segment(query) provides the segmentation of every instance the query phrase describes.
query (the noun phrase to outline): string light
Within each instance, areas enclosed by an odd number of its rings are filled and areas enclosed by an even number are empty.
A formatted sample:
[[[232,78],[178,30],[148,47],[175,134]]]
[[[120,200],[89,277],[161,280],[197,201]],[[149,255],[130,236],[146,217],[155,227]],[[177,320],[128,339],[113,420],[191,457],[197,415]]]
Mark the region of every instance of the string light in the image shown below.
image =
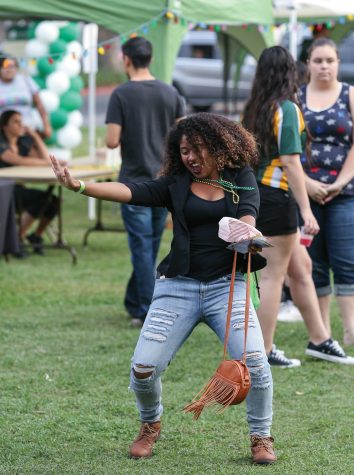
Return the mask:
[[[173,20],[174,19],[174,15],[171,11],[167,11],[165,14],[166,18],[170,20]]]
[[[150,29],[155,29],[160,21],[172,24],[180,24],[190,30],[207,29],[218,33],[227,31],[227,24],[208,24],[183,17],[179,11],[170,10],[164,10],[159,14],[153,18],[132,30],[123,33],[103,42],[99,43],[96,48],[99,55],[104,55],[108,49],[110,49],[114,43],[124,44],[128,38],[135,38],[140,34],[147,35]],[[251,31],[254,27],[261,33],[265,33],[269,31],[274,31],[283,25],[277,24],[270,25],[268,24],[259,24],[245,23],[240,25],[242,30]],[[328,29],[334,28],[337,23],[342,25],[348,22],[354,22],[354,15],[348,15],[333,19],[326,20],[325,27]],[[28,64],[36,65],[38,61],[34,58],[18,58],[21,67]],[[62,53],[55,53],[47,57],[49,63],[53,64],[55,59],[60,61]],[[324,26],[313,23],[307,23],[311,30],[315,29],[320,30]],[[82,57],[86,57],[90,52],[85,48],[82,53]],[[73,59],[79,59],[77,54],[73,52],[71,55]],[[285,25],[285,29],[289,30],[289,25]]]

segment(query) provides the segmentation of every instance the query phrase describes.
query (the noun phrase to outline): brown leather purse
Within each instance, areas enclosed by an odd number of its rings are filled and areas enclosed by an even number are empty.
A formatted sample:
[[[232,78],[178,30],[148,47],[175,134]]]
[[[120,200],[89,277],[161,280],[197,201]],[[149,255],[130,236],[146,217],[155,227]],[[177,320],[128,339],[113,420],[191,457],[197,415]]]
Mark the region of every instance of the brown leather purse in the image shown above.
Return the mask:
[[[226,329],[224,341],[224,348],[223,359],[213,376],[209,381],[195,397],[191,403],[184,407],[184,412],[194,412],[193,418],[198,419],[203,409],[209,406],[221,406],[218,410],[219,413],[223,412],[228,406],[240,404],[246,397],[250,388],[251,381],[249,371],[246,365],[246,346],[249,316],[250,298],[250,282],[251,252],[248,253],[247,268],[246,302],[245,307],[244,346],[243,360],[227,360],[226,357],[230,326],[233,299],[236,268],[237,252],[234,250],[234,258],[233,262],[227,313]]]

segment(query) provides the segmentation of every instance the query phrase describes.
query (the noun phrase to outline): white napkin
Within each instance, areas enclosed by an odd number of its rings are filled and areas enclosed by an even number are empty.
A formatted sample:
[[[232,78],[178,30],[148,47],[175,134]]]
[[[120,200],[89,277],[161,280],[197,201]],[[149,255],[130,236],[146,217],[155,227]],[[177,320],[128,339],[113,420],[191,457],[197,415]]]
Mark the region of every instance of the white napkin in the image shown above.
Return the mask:
[[[245,241],[251,240],[256,237],[262,236],[262,233],[252,226],[237,219],[229,217],[223,217],[219,222],[219,229],[218,236],[222,239],[228,242],[237,243]]]
[[[227,248],[243,254],[249,253],[249,245],[251,244],[261,248],[266,247],[273,247],[262,234],[261,232],[254,227],[239,220],[228,217],[224,217],[219,222],[219,229],[218,236],[227,242],[232,243]]]

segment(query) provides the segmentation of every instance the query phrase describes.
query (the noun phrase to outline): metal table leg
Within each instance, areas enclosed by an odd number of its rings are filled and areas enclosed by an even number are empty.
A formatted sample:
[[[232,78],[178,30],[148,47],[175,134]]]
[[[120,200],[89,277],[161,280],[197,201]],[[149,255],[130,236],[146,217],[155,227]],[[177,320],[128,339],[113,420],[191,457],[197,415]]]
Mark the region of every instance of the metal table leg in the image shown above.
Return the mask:
[[[95,225],[87,230],[84,235],[83,242],[83,246],[87,246],[88,242],[88,238],[91,233],[96,231],[103,232],[125,232],[125,228],[123,227],[105,227],[102,221],[102,200],[96,199],[97,203],[97,219]]]

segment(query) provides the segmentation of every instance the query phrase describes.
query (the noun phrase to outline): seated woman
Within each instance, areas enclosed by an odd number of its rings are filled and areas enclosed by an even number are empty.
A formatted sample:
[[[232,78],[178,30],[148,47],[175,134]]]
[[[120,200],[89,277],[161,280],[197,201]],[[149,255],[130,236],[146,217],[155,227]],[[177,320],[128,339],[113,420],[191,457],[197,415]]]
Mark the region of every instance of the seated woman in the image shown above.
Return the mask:
[[[13,110],[7,110],[0,115],[0,168],[12,166],[50,166],[50,161],[49,156],[45,145],[38,133],[29,128],[24,128],[22,124],[22,118],[20,113]],[[27,188],[16,184],[15,191],[15,197],[17,210],[21,212],[20,237],[22,243],[25,237],[31,244],[35,253],[43,255],[43,240],[42,235],[47,226],[57,213],[58,209],[58,199],[50,193],[40,190]],[[26,233],[32,224],[37,219],[39,219],[39,224],[34,232],[26,236]]]

